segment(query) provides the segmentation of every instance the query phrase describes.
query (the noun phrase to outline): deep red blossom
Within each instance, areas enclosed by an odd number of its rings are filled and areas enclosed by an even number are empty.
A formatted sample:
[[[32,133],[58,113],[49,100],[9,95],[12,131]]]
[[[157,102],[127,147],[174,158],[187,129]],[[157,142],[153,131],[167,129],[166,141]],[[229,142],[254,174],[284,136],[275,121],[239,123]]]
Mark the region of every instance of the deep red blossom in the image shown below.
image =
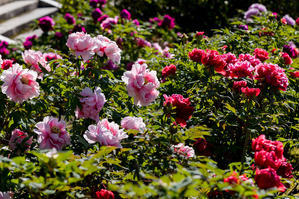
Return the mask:
[[[260,80],[258,81],[264,82],[272,86],[284,91],[287,89],[288,83],[288,79],[283,69],[277,65],[275,64],[267,63],[263,63],[256,66],[256,72],[255,79]]]
[[[10,68],[10,66],[11,68],[13,64],[13,60],[5,59],[4,58],[2,65],[1,64],[1,69],[6,70]]]
[[[226,70],[225,72],[224,68],[226,65],[226,63],[222,56],[216,51],[214,50],[208,50],[210,49],[206,50],[206,55],[202,57],[201,61],[203,65],[204,65],[209,68],[211,67],[217,72],[224,75],[226,74]]]
[[[296,20],[296,23],[299,27],[299,16]]]
[[[263,49],[257,48],[254,50],[254,53],[255,57],[261,60],[262,62],[268,59],[269,59],[269,55],[268,52]]]
[[[252,150],[255,151],[259,151],[263,150],[268,152],[273,151],[275,151],[276,156],[279,156],[277,157],[282,158],[283,154],[283,146],[282,142],[276,141],[267,140],[264,135],[263,134],[261,135],[255,139],[252,140]]]
[[[280,190],[278,191],[284,192],[286,188],[285,187],[281,182],[279,177],[276,172],[273,168],[267,168],[265,169],[257,169],[256,171],[255,180],[259,188],[264,189],[266,189],[276,187]]]
[[[202,59],[205,55],[206,54],[204,50],[195,48],[190,52],[188,54],[189,59],[195,62],[200,63]]]
[[[254,88],[242,87],[241,89],[242,93],[244,93],[247,97],[251,98],[255,96],[258,96],[260,93],[260,89],[258,88]]]
[[[285,178],[291,178],[293,177],[292,172],[293,168],[291,164],[285,161],[280,165],[280,166],[277,171],[277,174]]]
[[[201,138],[197,138],[195,144],[194,142],[193,148],[195,149],[196,153],[198,153],[200,155],[206,156],[210,156],[212,155],[211,151],[212,145],[205,140],[207,139]]]
[[[168,66],[165,66],[162,71],[162,77],[163,79],[169,76],[170,75],[175,75],[176,70],[176,66],[172,64]]]
[[[110,191],[105,189],[101,189],[101,190],[96,192],[96,199],[113,199],[115,198],[113,192]]]
[[[235,81],[233,84],[233,89],[236,90],[241,91],[241,87],[242,88],[247,86],[247,82],[245,81]]]
[[[189,98],[184,98],[182,95],[178,94],[173,94],[170,96],[168,96],[164,94],[163,96],[165,100],[166,101],[162,104],[165,106],[170,106],[175,109],[176,119],[175,117],[176,123],[178,123],[180,126],[185,127],[186,125],[186,121],[190,119],[194,110],[190,103]]]
[[[288,54],[288,53],[283,52],[281,56],[283,59],[285,64],[287,65],[291,65],[293,62],[291,58]]]
[[[293,71],[295,72],[290,72],[290,74],[292,77],[299,78],[299,71]]]
[[[255,152],[255,156],[254,157],[256,165],[257,165],[261,168],[265,168],[270,167],[276,170],[282,165],[283,159],[277,157],[274,151],[269,152],[262,150],[260,151]]]
[[[50,17],[48,16],[44,16],[46,17],[43,17],[39,19],[39,24],[38,22],[39,27],[44,31],[42,32],[47,32],[53,29],[53,28],[55,24],[54,20]]]

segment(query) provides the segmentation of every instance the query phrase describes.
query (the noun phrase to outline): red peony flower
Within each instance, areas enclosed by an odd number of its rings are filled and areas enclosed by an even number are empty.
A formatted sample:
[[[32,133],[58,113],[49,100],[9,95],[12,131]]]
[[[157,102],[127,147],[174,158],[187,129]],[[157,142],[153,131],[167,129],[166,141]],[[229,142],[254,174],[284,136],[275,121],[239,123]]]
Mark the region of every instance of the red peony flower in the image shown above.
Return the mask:
[[[101,189],[101,190],[96,192],[96,199],[113,199],[115,198],[113,192],[110,191],[105,189]]]
[[[262,170],[257,169],[256,171],[255,180],[259,188],[264,189],[266,189],[276,187],[280,190],[278,191],[284,192],[286,188],[285,187],[280,181],[280,177],[277,175],[276,171],[272,168],[268,168],[264,169],[260,169]]]
[[[10,68],[10,66],[11,68],[13,64],[13,60],[5,59],[4,58],[2,65],[1,64],[1,69],[6,70]]]
[[[243,93],[248,97],[250,98],[254,96],[258,96],[260,93],[260,89],[258,88],[254,88],[242,87],[241,89],[242,93]]]
[[[210,67],[214,68],[215,71],[221,74],[225,75],[226,74],[226,70],[225,72],[224,68],[226,65],[226,63],[221,54],[220,56],[218,52],[214,50],[208,50],[210,49],[206,50],[206,56],[203,56],[201,60],[202,64],[209,68]]]
[[[210,156],[212,155],[211,151],[211,147],[212,147],[210,143],[209,143],[203,138],[199,138],[195,139],[198,140],[194,143],[193,147],[198,154],[204,156]]]
[[[296,72],[290,72],[290,75],[293,77],[298,78],[299,76],[299,71],[294,71]]]
[[[233,89],[239,91],[241,91],[241,88],[246,87],[247,87],[247,82],[245,81],[235,81],[233,84]]]
[[[200,63],[202,59],[205,55],[205,51],[201,49],[194,48],[191,52],[188,53],[188,55],[189,59],[195,62]]]
[[[257,48],[254,50],[254,53],[255,57],[261,60],[262,62],[268,59],[269,59],[269,55],[268,52],[263,49]]]
[[[172,64],[168,66],[165,66],[162,71],[162,77],[163,79],[169,76],[170,75],[175,75],[176,70],[176,66]]]
[[[283,52],[281,56],[283,59],[285,64],[287,65],[291,65],[293,62],[291,58],[288,54],[288,53]]]
[[[186,125],[186,121],[190,119],[194,110],[192,106],[190,106],[191,102],[190,104],[189,98],[185,98],[181,95],[177,94],[172,94],[172,95],[168,97],[168,96],[164,94],[163,96],[165,100],[166,101],[162,104],[165,106],[170,106],[174,108],[175,108],[176,118],[175,117],[176,123],[178,123],[180,126],[185,127]]]
[[[277,174],[285,178],[291,178],[293,177],[292,172],[293,168],[291,164],[285,161],[284,161],[278,169],[277,172]]]
[[[233,172],[229,177],[225,178],[224,177],[224,182],[226,182],[232,185],[235,184],[240,184],[240,180],[237,173],[235,172]]]
[[[272,86],[284,91],[287,89],[288,83],[288,79],[283,69],[277,65],[275,64],[267,63],[263,63],[256,66],[256,72],[255,79],[260,80],[258,81],[264,82]]]
[[[270,167],[276,170],[282,165],[283,159],[277,157],[274,151],[269,152],[262,150],[263,151],[259,151],[255,152],[255,163],[261,168],[265,168]]]
[[[242,62],[237,62],[234,64],[230,64],[228,65],[229,71],[229,76],[232,78],[236,77],[234,78],[248,77],[252,78],[253,76],[252,72],[254,71],[254,67],[251,65],[249,61],[240,61]]]

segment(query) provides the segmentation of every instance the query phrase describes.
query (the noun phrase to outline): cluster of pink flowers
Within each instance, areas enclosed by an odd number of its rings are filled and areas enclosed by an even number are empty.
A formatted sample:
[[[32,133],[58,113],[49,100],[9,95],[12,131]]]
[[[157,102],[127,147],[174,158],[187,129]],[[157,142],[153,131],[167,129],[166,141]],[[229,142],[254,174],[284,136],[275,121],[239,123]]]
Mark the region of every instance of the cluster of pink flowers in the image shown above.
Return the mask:
[[[153,43],[153,48],[158,51],[156,52],[166,58],[170,58],[169,59],[173,58],[174,55],[169,52],[169,47],[166,46],[163,50],[162,47],[158,44],[160,43]]]
[[[8,98],[15,102],[17,102],[21,103],[29,99],[39,96],[39,86],[38,82],[36,82],[37,77],[37,73],[34,71],[26,69],[23,69],[19,64],[15,64],[10,68],[8,69],[3,71],[0,77],[0,80],[4,82],[5,83],[1,86],[2,92],[2,93],[7,95]]]
[[[95,53],[101,57],[105,54],[108,58],[110,60],[119,65],[121,57],[120,55],[121,51],[115,42],[110,40],[110,39],[101,35],[96,36],[98,37],[92,38],[90,35],[83,32],[77,32],[69,35],[66,45],[72,50],[77,57],[81,56],[85,62],[86,61],[87,61],[92,58],[92,57]]]
[[[190,103],[189,98],[184,98],[182,95],[178,94],[172,94],[171,96],[167,96],[165,93],[163,96],[165,100],[163,104],[163,106],[169,107],[174,111],[176,116],[175,115],[176,124],[177,122],[180,126],[185,127],[186,125],[186,121],[190,119],[194,110],[194,109],[191,105],[191,101]]]
[[[51,71],[51,69],[48,63],[50,61],[56,59],[61,59],[63,58],[59,55],[55,53],[49,52],[51,53],[43,53],[39,51],[29,50],[25,50],[22,54],[23,59],[26,64],[32,67],[31,68],[31,69],[39,73],[42,73],[42,71],[39,65],[40,65],[48,71]]]
[[[148,105],[156,99],[160,92],[156,89],[160,86],[160,83],[156,75],[156,71],[149,71],[147,68],[147,64],[142,60],[138,60],[134,65],[133,63],[132,69],[129,71],[125,72],[123,76],[122,75],[122,80],[126,83],[129,96],[134,97],[134,103],[137,105],[147,106]]]
[[[97,87],[93,92],[90,88],[86,87],[80,93],[80,94],[82,97],[80,99],[81,106],[82,108],[77,107],[76,111],[75,111],[77,119],[78,118],[89,118],[94,120],[97,121],[99,120],[99,113],[103,107],[106,101],[105,97],[103,93],[101,93],[101,89]]]
[[[254,159],[256,164],[260,168],[257,168],[256,173],[255,180],[257,184],[260,188],[265,189],[273,187],[276,187],[282,191],[286,190],[284,186],[280,181],[280,176],[288,178],[292,178],[292,171],[293,169],[291,164],[287,162],[286,158],[283,155],[283,145],[280,141],[276,141],[266,140],[265,135],[261,135],[252,141],[252,148],[255,153]]]
[[[189,159],[187,158],[191,158],[195,156],[195,153],[193,148],[188,146],[186,146],[182,143],[180,143],[176,145],[172,145],[172,147],[171,147],[173,151],[179,155],[181,155],[186,158]]]
[[[12,131],[12,134],[9,141],[9,146],[11,150],[15,150],[19,144],[20,145],[23,141],[23,140],[27,139],[27,141],[23,144],[24,148],[28,149],[32,143],[32,138],[31,136],[28,140],[28,134],[18,129],[16,129]]]
[[[142,118],[138,117],[132,117],[128,116],[124,118],[123,118],[121,122],[121,127],[127,130],[134,129],[132,130],[144,131],[145,127],[146,127],[145,123],[144,123]]]
[[[128,135],[122,130],[124,129],[119,129],[119,125],[113,122],[109,122],[107,119],[103,119],[96,124],[98,125],[89,125],[88,129],[83,135],[87,142],[91,144],[98,142],[102,145],[109,146],[111,146],[122,147],[120,143],[122,139],[124,139],[128,137]]]

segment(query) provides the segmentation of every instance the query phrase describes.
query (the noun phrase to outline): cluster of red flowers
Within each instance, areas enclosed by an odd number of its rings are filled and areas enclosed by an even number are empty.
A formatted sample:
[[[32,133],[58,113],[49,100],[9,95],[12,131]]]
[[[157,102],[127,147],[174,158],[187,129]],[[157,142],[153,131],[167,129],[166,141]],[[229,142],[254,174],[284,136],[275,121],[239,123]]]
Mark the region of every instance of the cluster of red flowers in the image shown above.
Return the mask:
[[[101,189],[101,190],[96,192],[96,199],[113,199],[115,198],[113,192],[110,191],[105,189]]]
[[[241,78],[248,77],[252,79],[256,79],[265,84],[270,85],[275,88],[285,91],[288,85],[288,79],[283,69],[277,65],[269,63],[261,63],[270,58],[268,52],[260,48],[256,48],[253,52],[254,56],[247,54],[240,54],[238,58],[233,53],[228,53],[221,55],[215,50],[204,50],[195,48],[190,52],[188,53],[189,59],[195,62],[200,63],[206,66],[209,70],[212,68],[217,72],[227,77],[232,78]],[[260,88],[250,88],[246,87],[247,83],[242,81],[242,83],[240,82],[234,83],[234,89],[241,91],[248,97],[258,96],[260,93]],[[283,54],[282,57],[287,65],[291,65],[292,61],[289,57]]]
[[[256,170],[255,180],[257,184],[260,188],[265,189],[269,188],[276,187],[281,191],[285,191],[285,187],[280,180],[280,176],[287,178],[292,178],[292,171],[293,169],[291,164],[287,162],[286,158],[283,155],[283,145],[280,141],[276,141],[266,140],[265,135],[261,135],[252,141],[252,150],[255,151],[255,157],[254,155],[255,162],[258,167]]]
[[[172,64],[168,66],[165,66],[162,71],[162,76],[164,82],[166,80],[164,79],[171,75],[175,75],[176,70],[176,66]]]
[[[190,119],[194,110],[190,103],[189,98],[184,98],[182,95],[178,94],[173,94],[170,96],[168,96],[164,94],[163,96],[165,100],[164,104],[163,104],[164,106],[174,108],[176,124],[177,122],[180,126],[185,127],[186,125],[186,121]]]

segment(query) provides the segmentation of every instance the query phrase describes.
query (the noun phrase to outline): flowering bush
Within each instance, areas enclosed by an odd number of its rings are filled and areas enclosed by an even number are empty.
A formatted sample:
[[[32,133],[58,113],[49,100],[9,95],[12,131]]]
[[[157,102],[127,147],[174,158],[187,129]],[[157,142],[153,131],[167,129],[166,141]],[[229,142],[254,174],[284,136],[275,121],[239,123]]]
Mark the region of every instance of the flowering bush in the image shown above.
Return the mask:
[[[44,31],[43,35],[27,37],[25,42],[13,46],[0,42],[0,84],[1,88],[0,99],[0,175],[0,197],[14,198],[252,198],[296,196],[296,182],[298,178],[298,110],[298,50],[297,46],[298,25],[289,22],[290,18],[274,14],[261,4],[253,4],[245,14],[233,19],[230,26],[208,33],[201,31],[183,33],[179,26],[180,18],[174,18],[171,13],[165,13],[145,21],[137,17],[131,7],[118,10],[107,0],[73,1],[63,1],[63,10],[53,18],[45,17],[36,22]]]

